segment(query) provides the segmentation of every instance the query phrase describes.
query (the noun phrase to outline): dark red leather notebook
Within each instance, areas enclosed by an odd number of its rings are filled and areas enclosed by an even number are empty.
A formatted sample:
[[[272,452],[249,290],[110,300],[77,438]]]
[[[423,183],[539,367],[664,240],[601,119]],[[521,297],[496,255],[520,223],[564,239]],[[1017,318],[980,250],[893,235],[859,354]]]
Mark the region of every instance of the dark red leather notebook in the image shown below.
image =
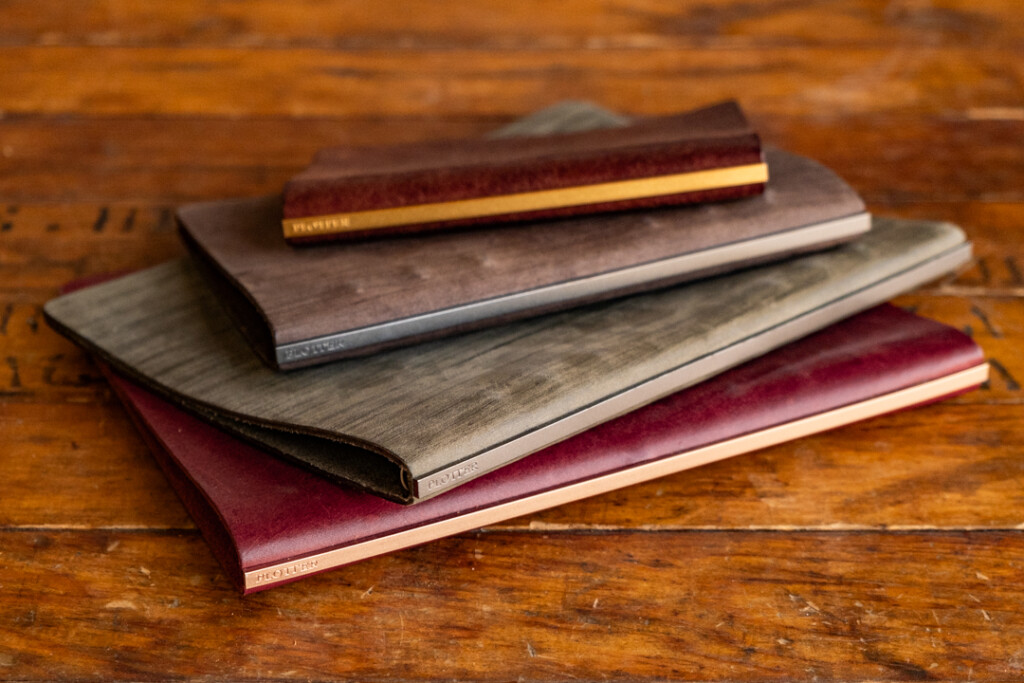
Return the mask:
[[[682,114],[641,120],[632,125],[606,130],[556,134],[528,139],[467,139],[378,147],[341,147],[322,150],[311,165],[284,186],[283,235],[290,242],[311,242],[415,232],[480,223],[513,222],[739,198],[762,193],[769,174],[757,136],[734,101]]]
[[[981,350],[960,331],[883,304],[700,384],[592,429],[413,507],[340,487],[294,465],[262,453],[111,373],[111,382],[140,427],[155,456],[232,580],[247,594],[366,558],[400,549],[903,408],[922,404],[976,387],[988,377]]]

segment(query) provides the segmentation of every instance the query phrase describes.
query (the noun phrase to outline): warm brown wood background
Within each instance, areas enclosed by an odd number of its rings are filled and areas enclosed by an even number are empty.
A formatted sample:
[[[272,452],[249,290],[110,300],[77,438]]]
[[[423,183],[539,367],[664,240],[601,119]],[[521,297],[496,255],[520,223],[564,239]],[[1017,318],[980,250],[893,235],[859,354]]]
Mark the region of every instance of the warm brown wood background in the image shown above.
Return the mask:
[[[1024,675],[1024,13],[1019,0],[733,0],[317,1],[8,0],[0,3],[0,679],[477,680],[1020,680]],[[990,386],[945,404],[877,420],[339,570],[246,599],[236,596],[91,362],[42,324],[40,307],[68,278],[151,265],[180,253],[171,212],[182,201],[273,192],[321,146],[480,134],[561,98],[584,98],[629,113],[668,113],[726,97],[739,98],[768,141],[819,158],[847,178],[879,213],[958,221],[977,243],[978,263],[958,279],[900,299],[900,303],[971,332],[994,361]]]

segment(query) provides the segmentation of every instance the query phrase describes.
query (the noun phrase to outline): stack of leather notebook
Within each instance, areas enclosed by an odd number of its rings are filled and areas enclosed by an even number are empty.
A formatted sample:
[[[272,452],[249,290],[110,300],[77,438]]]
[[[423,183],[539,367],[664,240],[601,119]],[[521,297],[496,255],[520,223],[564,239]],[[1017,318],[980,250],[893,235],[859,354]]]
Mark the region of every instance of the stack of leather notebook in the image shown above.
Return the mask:
[[[667,118],[629,121],[588,104],[570,103],[539,112],[486,139],[383,148],[327,148],[276,197],[212,202],[181,207],[177,216],[191,257],[69,292],[44,308],[50,324],[97,356],[224,568],[244,592],[260,590],[340,565],[971,389],[984,381],[988,368],[973,341],[948,327],[883,304],[886,300],[954,271],[971,257],[961,230],[946,223],[873,218],[842,179],[812,160],[766,148],[733,102]]]

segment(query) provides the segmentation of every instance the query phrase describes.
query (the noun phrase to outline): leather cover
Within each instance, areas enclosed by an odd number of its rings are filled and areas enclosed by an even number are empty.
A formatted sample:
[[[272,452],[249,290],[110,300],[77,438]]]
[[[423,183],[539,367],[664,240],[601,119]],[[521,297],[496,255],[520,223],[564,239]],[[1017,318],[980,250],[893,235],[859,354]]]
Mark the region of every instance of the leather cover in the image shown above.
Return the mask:
[[[835,249],[690,284],[580,308],[417,346],[285,374],[266,369],[253,355],[198,274],[184,261],[176,261],[52,300],[44,308],[49,324],[149,387],[234,432],[328,474],[406,503],[428,498],[609,419],[709,377],[944,274],[966,262],[971,252],[962,232],[950,224],[880,219],[865,237]]]
[[[683,114],[647,119],[617,129],[557,134],[524,140],[492,139],[449,140],[388,147],[336,147],[321,151],[310,166],[285,185],[283,215],[288,220],[415,206],[484,199],[469,210],[466,217],[442,219],[402,217],[380,227],[337,226],[337,222],[298,221],[301,233],[285,232],[290,242],[311,242],[410,232],[480,223],[511,222],[737,198],[762,193],[765,181],[736,181],[721,187],[706,181],[682,192],[659,190],[650,196],[634,196],[608,201],[604,190],[580,203],[549,208],[501,208],[496,197],[559,190],[639,179],[662,178],[701,171],[761,165],[761,142],[734,101]]]
[[[771,149],[766,156],[773,178],[765,194],[738,202],[564,219],[555,230],[548,223],[525,223],[513,229],[491,227],[426,236],[322,246],[315,249],[290,249],[279,235],[280,198],[244,199],[182,206],[178,214],[183,236],[247,339],[271,368],[290,369],[379,351],[642,290],[651,289],[835,244],[868,229],[870,223],[861,200],[840,178],[815,162]],[[622,120],[604,110],[576,102],[535,114],[505,130],[512,134],[615,125]],[[843,228],[842,221],[856,222],[856,229]]]
[[[128,381],[112,375],[110,380],[151,444],[155,456],[231,578],[245,592],[266,589],[364,556],[355,546],[369,539],[381,539],[419,528],[425,533],[390,546],[396,549],[442,536],[431,524],[577,484],[707,446],[935,380],[983,363],[981,351],[968,337],[949,327],[883,304],[712,379],[595,428],[417,506],[403,506],[337,486],[298,467],[269,456],[187,414]],[[520,514],[514,507],[488,519],[491,523]],[[317,554],[338,550],[331,563]],[[685,460],[676,469],[693,466]]]

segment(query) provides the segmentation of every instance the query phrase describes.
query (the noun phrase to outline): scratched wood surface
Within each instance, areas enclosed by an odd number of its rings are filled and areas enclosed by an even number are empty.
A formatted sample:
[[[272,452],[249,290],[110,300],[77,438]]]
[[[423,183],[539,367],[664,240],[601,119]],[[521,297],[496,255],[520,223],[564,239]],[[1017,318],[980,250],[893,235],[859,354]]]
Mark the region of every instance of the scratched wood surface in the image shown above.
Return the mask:
[[[46,4],[15,0],[0,4],[0,576],[0,680],[148,680],[175,678],[306,680],[594,680],[1012,680],[1024,677],[1024,393],[1024,19],[1017,0],[779,0],[496,2],[278,2],[89,0]],[[846,177],[876,211],[907,217],[951,220],[963,225],[977,246],[978,261],[956,279],[901,298],[898,303],[972,333],[994,364],[988,386],[943,404],[894,415],[357,565],[242,600],[233,592],[91,362],[41,323],[40,307],[69,278],[148,266],[181,254],[170,213],[182,201],[273,192],[322,145],[478,135],[529,111],[570,96],[636,114],[663,113],[738,96],[767,141],[818,158]]]

